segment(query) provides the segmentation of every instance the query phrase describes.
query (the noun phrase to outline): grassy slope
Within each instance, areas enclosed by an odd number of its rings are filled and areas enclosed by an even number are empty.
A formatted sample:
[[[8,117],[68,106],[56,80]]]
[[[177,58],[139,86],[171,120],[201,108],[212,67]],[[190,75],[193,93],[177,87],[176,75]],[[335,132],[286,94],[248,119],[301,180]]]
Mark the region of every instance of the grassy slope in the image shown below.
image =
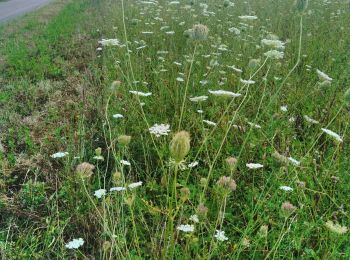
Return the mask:
[[[59,0],[34,12],[0,27],[0,85],[1,89],[0,100],[1,114],[0,118],[1,136],[1,194],[1,255],[7,259],[24,259],[48,256],[60,256],[63,247],[60,241],[65,223],[70,219],[61,220],[54,214],[58,208],[57,198],[52,195],[60,180],[58,174],[61,165],[52,163],[48,158],[52,151],[64,149],[68,146],[77,149],[81,146],[89,146],[90,134],[88,129],[83,135],[78,133],[79,126],[91,119],[96,108],[90,105],[94,96],[95,86],[94,64],[96,43],[100,37],[95,23],[100,20],[100,1],[75,1]],[[98,102],[98,96],[93,102]]]
[[[207,218],[202,219],[193,237],[178,234],[175,252],[178,258],[184,255],[224,258],[236,257],[260,259],[268,255],[283,258],[303,257],[336,258],[349,256],[348,235],[340,236],[330,233],[323,224],[330,219],[349,227],[349,151],[348,147],[349,113],[341,98],[349,82],[349,52],[350,34],[345,32],[350,20],[348,13],[335,18],[330,14],[348,6],[336,1],[325,8],[319,3],[310,3],[311,14],[305,16],[303,42],[301,63],[275,100],[270,102],[282,82],[274,77],[284,78],[295,62],[298,45],[299,19],[291,9],[292,1],[254,1],[250,7],[259,16],[259,22],[236,38],[227,29],[238,24],[237,16],[248,13],[246,5],[237,3],[235,8],[224,8],[216,1],[208,1],[216,17],[193,17],[187,8],[181,13],[159,0],[164,9],[147,8],[133,1],[125,1],[127,35],[130,42],[132,71],[124,48],[105,48],[100,60],[94,56],[96,39],[117,37],[125,43],[120,2],[80,0],[69,4],[58,12],[41,21],[30,15],[12,30],[1,28],[1,55],[0,62],[2,91],[0,95],[2,143],[6,150],[2,155],[2,209],[1,251],[7,258],[88,256],[125,258],[140,255],[150,258],[160,258],[164,251],[166,240],[163,233],[166,218],[170,213],[166,182],[172,180],[173,168],[167,166],[169,138],[151,139],[146,128],[155,123],[170,123],[172,131],[176,132],[184,87],[175,80],[181,72],[188,73],[193,44],[183,36],[183,31],[199,21],[209,26],[211,39],[198,45],[190,83],[189,96],[206,95],[208,88],[218,89],[217,82],[227,76],[227,82],[222,88],[233,91],[239,91],[239,77],[225,66],[234,64],[243,70],[242,78],[247,79],[252,72],[247,69],[249,58],[262,58],[263,51],[255,48],[260,42],[262,31],[267,30],[290,42],[287,46],[285,59],[280,63],[269,62],[254,78],[258,83],[249,89],[246,100],[240,108],[238,103],[234,103],[202,150],[198,150],[209,131],[195,110],[204,109],[204,118],[217,122],[228,105],[227,99],[211,99],[202,105],[187,103],[182,128],[191,132],[192,140],[188,162],[192,161],[197,153],[200,167],[180,174],[178,182],[191,190],[190,200],[183,203],[176,224],[185,223],[203,199],[200,179],[210,174],[209,186],[204,201],[209,210]],[[236,192],[227,198],[227,208],[223,228],[230,239],[229,243],[216,244],[211,240],[222,209],[223,196],[214,184],[220,176],[229,175],[223,160],[232,154],[240,159],[234,177],[238,187]],[[146,185],[135,193],[127,193],[125,197],[111,196],[102,201],[89,197],[95,189],[125,184],[111,175],[119,170],[128,182],[142,180]],[[104,162],[100,163],[89,183],[82,183],[73,171],[78,162],[73,155],[80,155],[80,161],[97,162],[92,159],[93,149],[103,147]],[[274,150],[303,161],[301,167],[285,166],[271,157]],[[325,71],[335,79],[330,87],[323,89],[317,87],[316,67]],[[136,99],[129,95],[128,90],[135,89],[152,92],[153,96],[145,100],[144,115]],[[64,243],[77,236],[84,238],[85,244],[81,251],[66,251]],[[288,200],[298,207],[297,213],[286,219],[280,215],[281,204]],[[320,132],[321,125],[345,136],[343,144],[339,145]],[[120,133],[134,136],[128,149],[119,149],[115,139]],[[169,25],[175,36],[165,36],[165,32],[142,36],[141,31],[159,31],[163,25]],[[262,162],[265,170],[252,173],[246,169],[245,162]],[[48,156],[57,151],[68,151],[72,156],[62,160],[52,160]],[[217,56],[213,55],[220,44],[226,44],[231,51]],[[233,116],[238,129],[230,128],[228,138],[223,140],[228,123]],[[258,230],[263,223],[269,227],[268,238],[259,237]],[[309,125],[302,116],[308,115],[320,121],[320,125]],[[115,79],[122,84],[111,93],[106,87]],[[130,171],[119,164],[121,159],[128,159],[133,165]],[[278,189],[283,184],[295,188],[293,193],[285,193]],[[213,58],[221,64],[205,76]],[[247,120],[262,125],[262,131],[249,127]],[[111,118],[114,113],[125,114],[122,123]],[[205,78],[212,82],[209,87],[201,87],[199,81]],[[168,50],[163,62],[159,58],[158,50]],[[281,113],[278,106],[288,104],[288,114]],[[296,181],[306,182],[306,189],[299,188]],[[196,4],[193,12],[200,14],[202,9]],[[148,48],[138,50],[142,39]],[[183,63],[181,68],[174,65],[174,60]],[[109,94],[110,99],[107,108],[105,96]],[[287,120],[291,117],[297,118],[293,124]],[[215,155],[221,146],[221,150],[214,164]],[[306,65],[312,65],[312,71],[306,70]],[[261,80],[265,75],[268,79],[266,83]],[[250,247],[243,243],[249,239]]]

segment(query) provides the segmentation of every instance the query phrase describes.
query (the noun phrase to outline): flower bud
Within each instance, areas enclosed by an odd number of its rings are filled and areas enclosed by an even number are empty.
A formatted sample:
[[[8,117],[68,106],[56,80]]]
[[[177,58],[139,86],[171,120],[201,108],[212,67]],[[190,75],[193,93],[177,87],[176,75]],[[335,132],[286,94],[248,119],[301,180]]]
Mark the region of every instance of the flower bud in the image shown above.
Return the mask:
[[[180,163],[186,156],[188,153],[190,149],[190,136],[188,132],[184,131],[181,131],[176,134],[175,135],[172,140],[170,146],[170,153],[172,157],[175,161],[176,163]]]
[[[118,136],[117,140],[120,145],[125,146],[129,145],[129,144],[131,140],[131,136],[125,135],[122,135]]]
[[[296,0],[295,2],[295,6],[298,12],[303,13],[307,8],[308,4],[308,0]]]

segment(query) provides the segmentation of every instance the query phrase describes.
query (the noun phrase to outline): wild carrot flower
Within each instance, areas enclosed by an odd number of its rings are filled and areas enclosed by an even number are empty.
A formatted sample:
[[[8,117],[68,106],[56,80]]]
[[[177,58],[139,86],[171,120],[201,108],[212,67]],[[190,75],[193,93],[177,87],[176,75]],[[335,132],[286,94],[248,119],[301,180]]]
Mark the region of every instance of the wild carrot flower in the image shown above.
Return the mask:
[[[101,39],[103,40],[99,41],[99,45],[100,44],[103,46],[121,46],[121,44],[119,40],[117,39]]]
[[[247,163],[246,166],[250,169],[259,169],[265,167],[261,164],[257,163]]]
[[[198,161],[194,161],[194,162],[188,164],[188,168],[193,168],[197,166],[199,164]]]
[[[55,159],[58,158],[62,158],[68,155],[68,152],[58,152],[51,155],[51,157]]]
[[[189,219],[190,220],[196,223],[200,222],[199,221],[198,215],[194,214],[195,215],[191,215]]]
[[[318,69],[316,69],[317,74],[319,78],[322,82],[331,82],[333,79],[327,75],[327,74],[323,72]]]
[[[255,81],[251,80],[248,80],[240,79],[240,81],[242,84],[249,85],[255,84]]]
[[[272,48],[277,49],[284,50],[285,46],[284,47],[285,43],[279,40],[272,40],[268,39],[264,39],[261,41],[262,45]]]
[[[241,96],[241,94],[232,92],[231,91],[221,90],[208,90],[209,93],[216,96],[224,96],[233,97],[237,97]]]
[[[336,223],[336,224],[329,220],[329,221],[326,222],[325,225],[330,231],[337,234],[342,235],[346,233],[347,233],[348,229],[346,226],[341,226],[340,224]]]
[[[304,119],[308,122],[312,124],[319,124],[319,121],[317,121],[306,115],[304,115]]]
[[[265,51],[264,56],[265,56],[271,59],[282,59],[284,57],[284,53],[276,50],[271,50],[266,52]]]
[[[96,190],[94,193],[94,196],[98,197],[96,198],[101,198],[106,195],[106,189],[98,189],[100,190]]]
[[[222,242],[228,240],[228,237],[225,236],[225,231],[217,230],[216,230],[216,234],[214,236],[217,240]]]
[[[287,192],[293,191],[293,188],[292,188],[288,186],[281,186],[280,189]]]
[[[120,162],[121,164],[126,166],[130,166],[131,164],[129,161],[125,160],[121,160]]]
[[[78,249],[80,247],[84,244],[84,240],[81,238],[77,238],[79,239],[74,239],[66,244],[65,247],[69,249]]]
[[[168,135],[168,134],[170,131],[170,125],[168,124],[156,124],[150,128],[149,129],[150,133],[153,134],[157,137],[163,136],[164,135]]]
[[[343,142],[343,138],[342,140],[341,136],[334,132],[328,129],[322,128],[321,129],[322,131],[334,138],[338,141],[341,142]]]
[[[208,96],[199,96],[195,97],[189,98],[190,101],[195,102],[199,102],[206,101],[208,98]]]
[[[109,191],[111,192],[114,191],[124,191],[127,189],[124,187],[113,187],[112,188],[111,187]]]
[[[193,232],[194,230],[194,225],[185,224],[185,226],[183,223],[181,226],[180,224],[177,228],[177,230],[187,233]]]
[[[152,95],[152,93],[150,92],[143,92],[130,90],[129,93],[139,96],[147,97]]]
[[[207,124],[212,126],[216,126],[217,124],[214,122],[207,120],[203,120],[203,122]]]
[[[258,19],[258,17],[257,16],[245,15],[241,15],[243,16],[238,16],[241,20],[248,21],[250,21]]]
[[[136,188],[140,186],[142,186],[143,182],[141,181],[133,183],[132,183],[127,186],[131,189],[132,189]]]
[[[113,118],[120,119],[118,118],[122,118],[125,117],[121,114],[115,114],[114,113]]]

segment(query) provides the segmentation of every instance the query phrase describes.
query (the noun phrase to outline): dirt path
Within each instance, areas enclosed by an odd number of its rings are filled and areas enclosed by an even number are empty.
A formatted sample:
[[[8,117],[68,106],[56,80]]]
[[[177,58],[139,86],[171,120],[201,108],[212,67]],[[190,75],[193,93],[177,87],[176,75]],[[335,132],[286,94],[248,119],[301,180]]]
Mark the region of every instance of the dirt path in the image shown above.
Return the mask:
[[[0,23],[33,10],[51,1],[52,0],[0,0]]]

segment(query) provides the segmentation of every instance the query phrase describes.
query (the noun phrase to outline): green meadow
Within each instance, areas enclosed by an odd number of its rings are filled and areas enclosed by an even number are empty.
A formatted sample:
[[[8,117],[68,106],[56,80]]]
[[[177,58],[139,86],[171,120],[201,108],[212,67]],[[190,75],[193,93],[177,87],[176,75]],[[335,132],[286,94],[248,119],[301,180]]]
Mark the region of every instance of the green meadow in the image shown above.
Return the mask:
[[[56,0],[38,10],[0,25],[0,257],[4,259],[350,259],[350,253],[350,144],[350,2],[343,0],[230,0],[175,0]]]

